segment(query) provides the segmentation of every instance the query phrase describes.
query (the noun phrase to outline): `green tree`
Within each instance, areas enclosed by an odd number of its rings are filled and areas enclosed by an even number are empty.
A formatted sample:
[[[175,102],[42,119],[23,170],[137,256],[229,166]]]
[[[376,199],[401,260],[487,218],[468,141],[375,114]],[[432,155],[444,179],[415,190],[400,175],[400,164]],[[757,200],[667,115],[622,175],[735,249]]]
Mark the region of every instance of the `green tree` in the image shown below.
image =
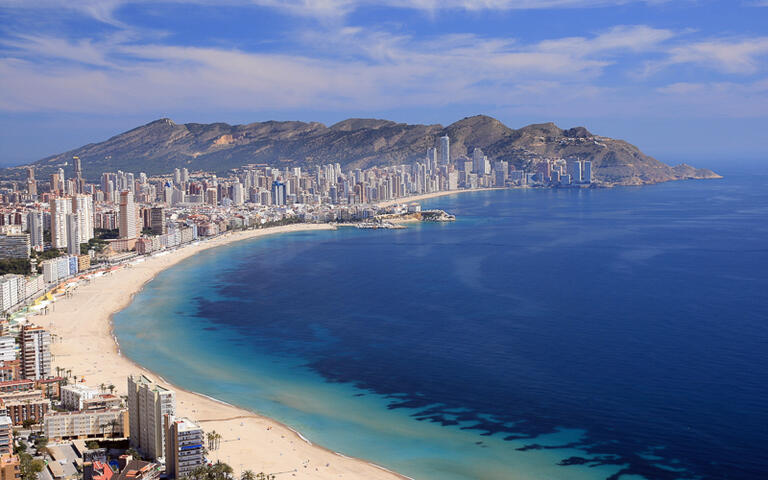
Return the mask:
[[[21,480],[36,480],[38,474],[45,468],[45,463],[41,460],[37,460],[27,453],[19,453]]]

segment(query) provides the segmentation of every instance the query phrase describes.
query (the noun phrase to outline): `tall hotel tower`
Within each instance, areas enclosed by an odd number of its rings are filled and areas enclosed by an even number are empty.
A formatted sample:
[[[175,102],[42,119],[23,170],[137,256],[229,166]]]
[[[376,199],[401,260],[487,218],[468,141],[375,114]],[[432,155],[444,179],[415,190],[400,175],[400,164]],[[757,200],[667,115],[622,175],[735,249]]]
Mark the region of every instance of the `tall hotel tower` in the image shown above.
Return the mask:
[[[175,416],[175,393],[158,385],[145,376],[137,377],[129,376],[127,381],[128,391],[128,403],[130,427],[130,446],[140,451],[144,456],[154,459],[165,457],[165,434],[166,428],[164,421],[167,415],[171,417]]]

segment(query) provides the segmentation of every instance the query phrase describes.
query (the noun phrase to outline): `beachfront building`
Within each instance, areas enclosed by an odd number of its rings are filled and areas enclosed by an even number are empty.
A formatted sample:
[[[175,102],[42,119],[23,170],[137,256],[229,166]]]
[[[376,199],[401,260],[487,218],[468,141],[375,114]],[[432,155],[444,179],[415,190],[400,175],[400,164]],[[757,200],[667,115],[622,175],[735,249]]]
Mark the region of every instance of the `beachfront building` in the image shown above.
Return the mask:
[[[83,410],[85,401],[93,398],[99,395],[99,391],[94,388],[78,384],[74,384],[72,385],[68,385],[61,388],[61,399],[63,408],[70,410]]]
[[[130,446],[142,452],[145,457],[156,459],[164,457],[165,448],[163,422],[166,415],[175,416],[175,393],[153,382],[147,377],[143,375],[136,377],[132,375],[128,377],[128,404],[130,424]]]
[[[119,216],[119,238],[135,238],[137,235],[137,221],[136,208],[134,200],[134,194],[130,191],[127,190],[120,193]]]
[[[23,376],[27,379],[39,380],[49,377],[51,372],[50,333],[41,327],[30,324],[26,324],[22,327],[21,336],[21,365]]]
[[[204,435],[201,427],[187,418],[180,418],[176,419],[169,415],[166,419],[166,476],[171,480],[185,477],[204,463]]]
[[[118,438],[125,438],[129,430],[129,423],[127,410],[123,408],[67,412],[56,412],[48,413],[44,419],[44,434],[46,438],[53,440],[99,438],[105,437]]]

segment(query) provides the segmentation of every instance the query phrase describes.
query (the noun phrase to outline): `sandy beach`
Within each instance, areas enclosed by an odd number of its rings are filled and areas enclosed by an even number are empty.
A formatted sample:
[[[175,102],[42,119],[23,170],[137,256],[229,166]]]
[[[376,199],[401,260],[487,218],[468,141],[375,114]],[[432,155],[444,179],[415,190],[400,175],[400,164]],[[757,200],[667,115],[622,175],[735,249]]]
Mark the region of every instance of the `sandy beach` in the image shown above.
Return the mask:
[[[499,190],[506,189],[501,187],[493,187],[491,188],[463,189],[442,191],[419,195],[399,198],[393,200],[377,203],[378,207],[383,207],[400,204],[410,203],[440,197],[472,192]]]
[[[128,305],[136,293],[162,270],[204,250],[238,241],[266,235],[299,231],[333,229],[329,224],[299,224],[267,229],[238,232],[193,245],[125,267],[80,285],[69,298],[58,298],[48,315],[30,317],[29,321],[50,329],[54,336],[52,345],[53,365],[69,370],[80,378],[85,377],[87,385],[97,387],[101,384],[114,385],[118,394],[126,395],[126,377],[131,374],[145,374],[177,392],[177,416],[185,416],[199,422],[206,432],[214,430],[223,435],[220,449],[209,453],[210,458],[228,463],[238,477],[243,470],[278,474],[277,478],[332,479],[387,479],[406,478],[361,460],[342,456],[306,441],[285,425],[247,410],[228,405],[202,395],[180,389],[162,381],[155,375],[121,355],[112,332],[111,316]]]

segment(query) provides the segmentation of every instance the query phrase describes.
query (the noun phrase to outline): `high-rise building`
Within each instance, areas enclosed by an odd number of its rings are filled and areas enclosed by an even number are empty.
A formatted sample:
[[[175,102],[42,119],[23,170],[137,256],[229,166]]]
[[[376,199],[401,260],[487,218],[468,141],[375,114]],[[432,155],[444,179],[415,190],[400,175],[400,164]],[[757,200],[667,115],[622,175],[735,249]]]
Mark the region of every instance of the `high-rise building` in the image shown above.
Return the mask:
[[[80,243],[79,222],[78,215],[74,214],[66,214],[67,240],[67,253],[71,255],[80,255]]]
[[[592,168],[592,162],[590,161],[585,161],[584,163],[583,182],[586,183],[590,183],[590,185],[593,181]]]
[[[85,180],[82,173],[82,164],[81,159],[77,156],[73,156],[74,170],[74,185],[75,189],[72,193],[83,193],[85,190]]]
[[[135,238],[137,235],[137,222],[136,209],[133,194],[131,191],[125,190],[120,193],[119,216],[119,238]]]
[[[245,200],[245,193],[243,185],[239,182],[237,182],[232,185],[232,196],[233,204],[238,205],[242,205]]]
[[[67,248],[67,215],[71,213],[71,202],[68,198],[60,197],[52,198],[50,203],[51,211],[51,244],[53,248]]]
[[[450,164],[450,158],[451,160],[450,151],[450,138],[446,135],[439,138],[438,150],[438,154],[439,160],[440,165],[446,165]]]
[[[166,415],[175,416],[175,396],[174,392],[158,385],[145,376],[138,377],[128,376],[128,396],[130,445],[140,451],[144,456],[154,459],[163,458],[165,450],[165,435],[164,420]]]
[[[37,196],[37,183],[35,179],[34,167],[29,166],[31,167],[27,167],[27,193],[31,196]]]
[[[473,172],[479,175],[485,175],[490,172],[486,172],[486,166],[487,158],[484,154],[483,150],[476,147],[473,151]]]
[[[30,324],[26,324],[22,326],[21,337],[21,366],[23,375],[27,379],[39,380],[49,377],[51,372],[50,333],[41,327]]]
[[[166,452],[165,457],[167,478],[171,480],[185,478],[194,470],[204,463],[204,435],[201,427],[187,418],[175,418],[169,415],[165,418],[166,429],[165,433],[166,443]]]
[[[30,243],[32,248],[38,249],[42,249],[44,244],[43,225],[43,221],[42,212],[38,211],[30,211],[27,215],[27,226],[30,236]]]
[[[13,453],[13,423],[11,418],[7,416],[0,416],[0,455],[3,455]]]
[[[162,235],[167,233],[167,229],[165,215],[165,209],[162,207],[153,207],[150,211],[150,219],[149,226],[153,234]]]
[[[567,167],[567,172],[569,176],[570,174],[570,179],[572,183],[580,183],[582,180],[582,175],[581,162],[577,160],[568,162]]]
[[[23,258],[21,259],[30,258],[30,249],[31,245],[30,240],[30,235],[26,233],[16,233],[14,234],[0,235],[0,259]]]
[[[431,171],[436,170],[438,162],[438,152],[436,147],[432,147],[427,150],[427,169]]]
[[[94,219],[93,196],[84,194],[77,194],[72,196],[72,213],[77,215],[78,223],[78,244],[85,243],[94,238]]]
[[[272,185],[272,201],[274,205],[286,205],[287,199],[286,184],[278,181],[274,181]]]

